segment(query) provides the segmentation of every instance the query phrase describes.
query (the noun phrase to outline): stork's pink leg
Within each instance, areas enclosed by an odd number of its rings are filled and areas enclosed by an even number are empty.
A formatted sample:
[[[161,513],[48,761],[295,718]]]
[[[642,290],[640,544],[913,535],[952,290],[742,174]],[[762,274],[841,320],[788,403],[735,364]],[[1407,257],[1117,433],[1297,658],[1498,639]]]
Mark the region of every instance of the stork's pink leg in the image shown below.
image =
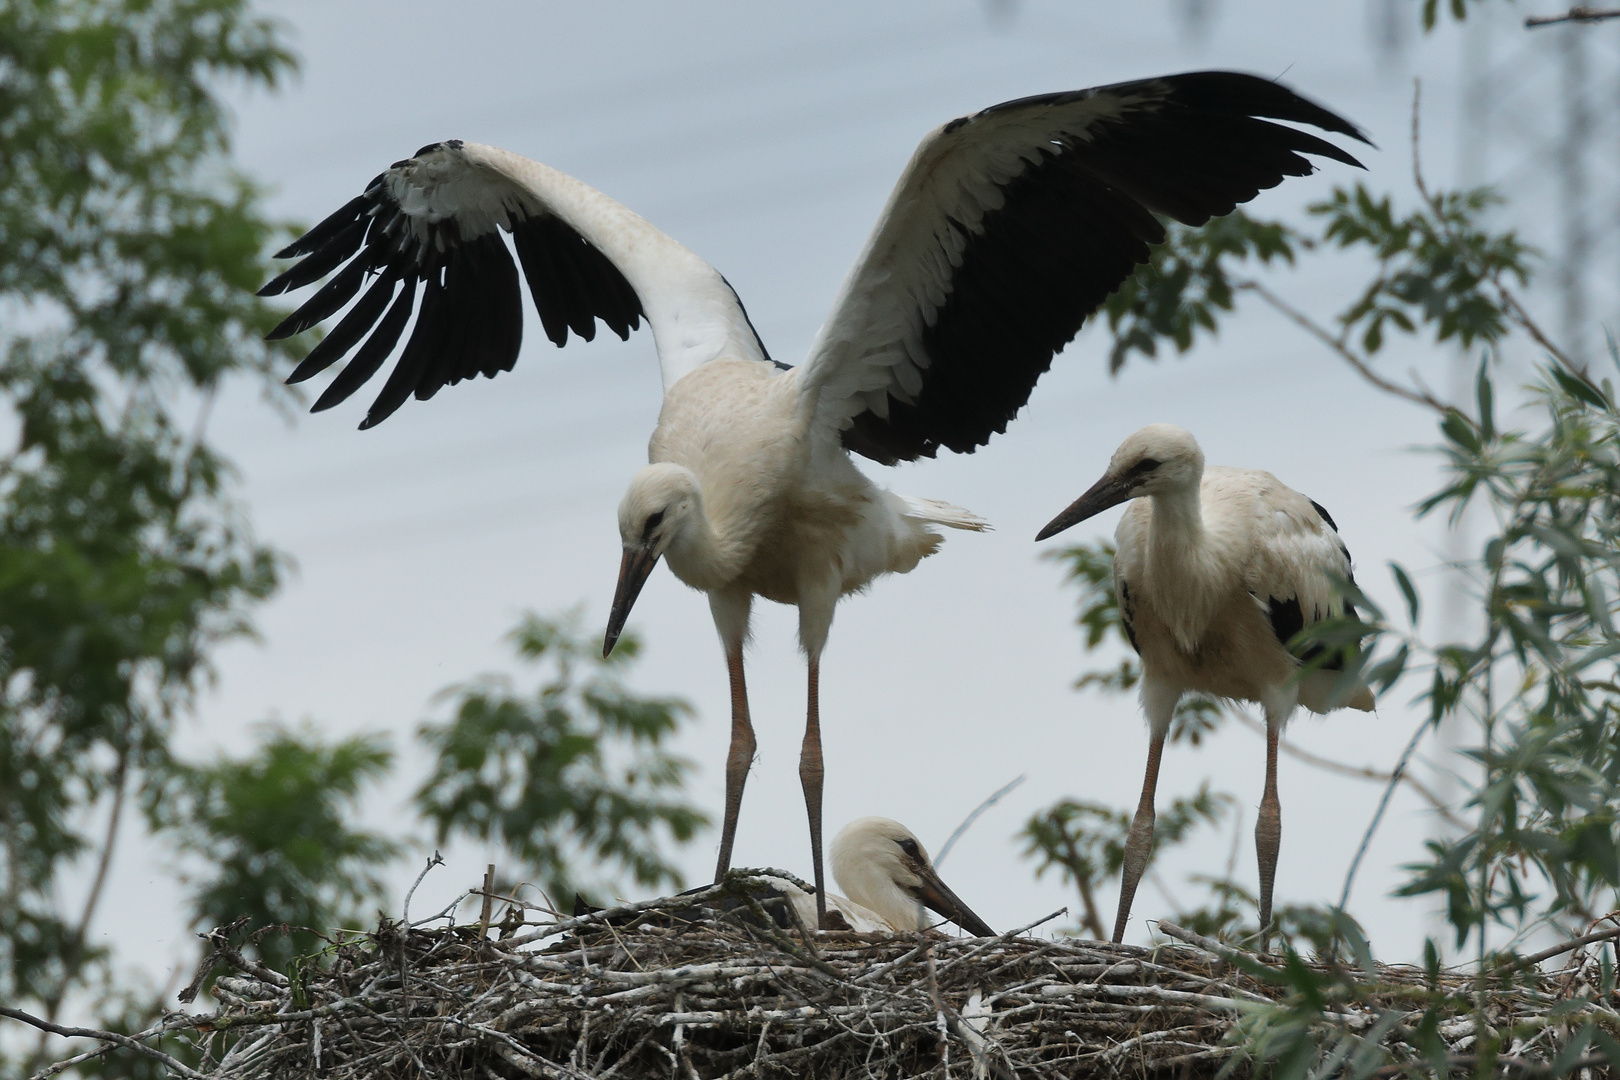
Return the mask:
[[[827,924],[822,845],[822,825],[823,763],[819,719],[818,685],[819,659],[813,653],[808,659],[808,697],[806,730],[802,746],[799,772],[806,802],[810,833],[817,906],[818,926],[825,929]]]
[[[1150,856],[1154,832],[1155,816],[1154,804],[1156,788],[1165,736],[1155,734],[1151,739],[1143,786],[1139,802],[1128,836],[1123,859],[1121,890],[1112,941],[1121,942],[1128,922],[1135,893]]]
[[[1261,936],[1261,951],[1268,949],[1269,941],[1275,871],[1280,845],[1280,806],[1277,793],[1277,765],[1280,730],[1268,722],[1265,787],[1255,827],[1255,838],[1259,868],[1259,921]]]
[[[734,646],[727,646],[726,657],[730,680],[732,719],[731,742],[727,760],[725,813],[715,880],[720,881],[729,869],[743,790],[755,751],[756,744],[749,713],[744,674],[742,646],[740,642]]]

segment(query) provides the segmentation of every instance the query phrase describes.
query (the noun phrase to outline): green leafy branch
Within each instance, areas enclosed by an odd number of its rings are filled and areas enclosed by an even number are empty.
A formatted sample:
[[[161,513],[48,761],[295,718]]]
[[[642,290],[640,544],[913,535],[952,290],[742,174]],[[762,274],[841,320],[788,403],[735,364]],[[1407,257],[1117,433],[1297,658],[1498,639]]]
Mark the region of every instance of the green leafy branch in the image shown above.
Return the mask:
[[[521,657],[547,672],[533,695],[518,694],[505,679],[490,677],[445,692],[455,703],[450,721],[422,725],[420,735],[435,757],[432,773],[416,794],[417,807],[435,829],[440,843],[455,834],[503,845],[517,861],[516,871],[535,882],[559,903],[578,890],[616,889],[614,882],[581,882],[574,877],[572,854],[582,849],[592,865],[622,868],[640,886],[681,885],[679,871],[661,854],[662,837],[684,843],[709,823],[707,817],[678,796],[691,765],[661,748],[691,708],[679,699],[639,697],[625,686],[619,673],[639,652],[639,642],[627,634],[607,660],[579,631],[577,614],[558,621],[528,615],[512,636]]]
[[[1056,869],[1064,881],[1076,885],[1082,901],[1081,929],[1102,940],[1106,935],[1095,899],[1096,886],[1120,874],[1131,821],[1130,815],[1099,804],[1065,800],[1032,816],[1020,834],[1025,844],[1024,856],[1037,858],[1036,876],[1041,878],[1048,869]],[[1154,844],[1149,863],[1165,850],[1183,842],[1200,825],[1218,826],[1236,801],[1228,794],[1211,792],[1206,781],[1192,797],[1178,797],[1157,818]]]

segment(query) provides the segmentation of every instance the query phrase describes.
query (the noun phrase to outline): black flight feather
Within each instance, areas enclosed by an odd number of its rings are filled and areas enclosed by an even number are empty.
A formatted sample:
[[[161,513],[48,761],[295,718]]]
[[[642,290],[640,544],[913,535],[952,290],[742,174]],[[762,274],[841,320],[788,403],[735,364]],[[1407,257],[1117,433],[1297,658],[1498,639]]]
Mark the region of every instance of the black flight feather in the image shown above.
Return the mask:
[[[1016,176],[1000,185],[1001,206],[987,212],[970,233],[946,287],[946,299],[919,336],[926,362],[920,390],[907,401],[890,389],[884,417],[867,407],[842,434],[845,448],[886,464],[935,455],[940,448],[969,453],[1003,430],[1026,402],[1037,380],[1089,317],[1165,237],[1156,213],[1195,226],[1226,213],[1288,177],[1314,172],[1308,154],[1359,167],[1355,158],[1330,142],[1285,123],[1302,123],[1365,142],[1356,126],[1274,82],[1235,72],[1199,72],[1005,102],[946,125],[945,134],[960,132],[981,118],[1028,110],[1056,109],[1095,97],[1140,99],[1055,140]]]
[[[417,323],[361,427],[379,424],[409,397],[428,398],[444,386],[482,375],[490,377],[514,367],[522,340],[522,289],[512,255],[496,230],[468,239],[458,218],[413,222],[387,189],[386,174],[277,255],[302,260],[260,290],[267,296],[304,286],[337,269],[333,278],[271,332],[272,340],[294,335],[337,313],[375,273],[378,278],[288,379],[302,382],[353,351],[349,363],[315,403],[316,412],[334,406],[376,375],[400,340],[416,303],[416,290],[425,288]],[[598,319],[624,340],[645,314],[638,295],[612,262],[579,233],[555,216],[512,211],[514,244],[548,338],[565,345],[570,331],[587,341],[593,339]],[[455,140],[426,147],[420,154],[461,148]]]
[[[351,349],[367,331],[371,330],[387,306],[399,277],[391,270],[381,274],[361,299],[313,349],[286,379],[287,383],[294,384],[304,381],[328,367]]]
[[[407,281],[375,330],[311,408],[311,412],[319,412],[332,407],[344,400],[380,368],[400,337],[413,310],[416,293],[414,282]]]
[[[358,251],[365,236],[367,221],[362,215],[353,217],[327,241],[302,260],[261,288],[258,293],[261,297],[269,297],[310,284],[324,276],[341,263],[350,258]]]

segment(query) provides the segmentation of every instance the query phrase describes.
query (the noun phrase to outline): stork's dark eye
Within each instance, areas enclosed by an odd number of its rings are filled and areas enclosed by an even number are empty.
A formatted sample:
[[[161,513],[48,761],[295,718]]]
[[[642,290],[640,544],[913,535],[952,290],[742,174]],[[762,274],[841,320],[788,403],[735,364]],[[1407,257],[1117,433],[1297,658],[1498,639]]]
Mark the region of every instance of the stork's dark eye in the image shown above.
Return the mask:
[[[920,858],[920,853],[918,845],[914,839],[906,838],[895,841],[906,855],[912,858]]]
[[[647,519],[644,528],[643,539],[650,537],[652,533],[663,520],[665,516],[665,511],[659,510],[650,515]]]
[[[1161,462],[1156,459],[1148,458],[1144,458],[1134,465],[1130,471],[1134,475],[1143,476],[1154,471],[1160,466]]]

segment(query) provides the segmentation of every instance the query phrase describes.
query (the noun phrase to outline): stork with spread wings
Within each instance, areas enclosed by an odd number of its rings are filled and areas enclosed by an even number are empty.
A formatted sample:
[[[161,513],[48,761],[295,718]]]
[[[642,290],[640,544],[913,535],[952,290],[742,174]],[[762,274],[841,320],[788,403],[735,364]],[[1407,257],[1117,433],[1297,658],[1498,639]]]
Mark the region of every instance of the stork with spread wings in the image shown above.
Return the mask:
[[[1304,124],[1365,142],[1354,125],[1272,81],[1237,73],[1199,72],[1009,101],[947,123],[926,136],[905,170],[803,366],[772,361],[736,294],[718,271],[621,204],[547,166],[492,147],[454,141],[433,144],[384,171],[359,195],[279,255],[301,260],[261,290],[268,296],[331,278],[271,334],[296,335],[352,305],[290,377],[298,382],[350,357],[314,405],[330,409],[371,379],[406,338],[361,427],[377,425],[413,395],[426,400],[446,384],[511,369],[521,349],[521,268],[547,336],[561,347],[571,332],[590,341],[599,321],[624,338],[645,318],[654,336],[666,391],[646,467],[634,476],[619,509],[623,561],[603,648],[610,651],[644,582],[661,558],[683,582],[708,594],[730,674],[733,723],[717,877],[729,867],[742,793],[755,745],[744,683],[743,650],[754,596],[797,606],[809,673],[807,721],[800,764],[818,893],[825,895],[821,847],[822,756],[818,701],[818,663],[838,600],[884,574],[908,572],[943,541],[934,526],[982,530],[984,521],[950,504],[898,496],[874,484],[854,466],[851,451],[887,465],[948,449],[967,454],[1007,427],[1052,359],[1165,234],[1159,216],[1196,226],[1313,167],[1306,154],[1360,166],[1344,149],[1290,124]]]

